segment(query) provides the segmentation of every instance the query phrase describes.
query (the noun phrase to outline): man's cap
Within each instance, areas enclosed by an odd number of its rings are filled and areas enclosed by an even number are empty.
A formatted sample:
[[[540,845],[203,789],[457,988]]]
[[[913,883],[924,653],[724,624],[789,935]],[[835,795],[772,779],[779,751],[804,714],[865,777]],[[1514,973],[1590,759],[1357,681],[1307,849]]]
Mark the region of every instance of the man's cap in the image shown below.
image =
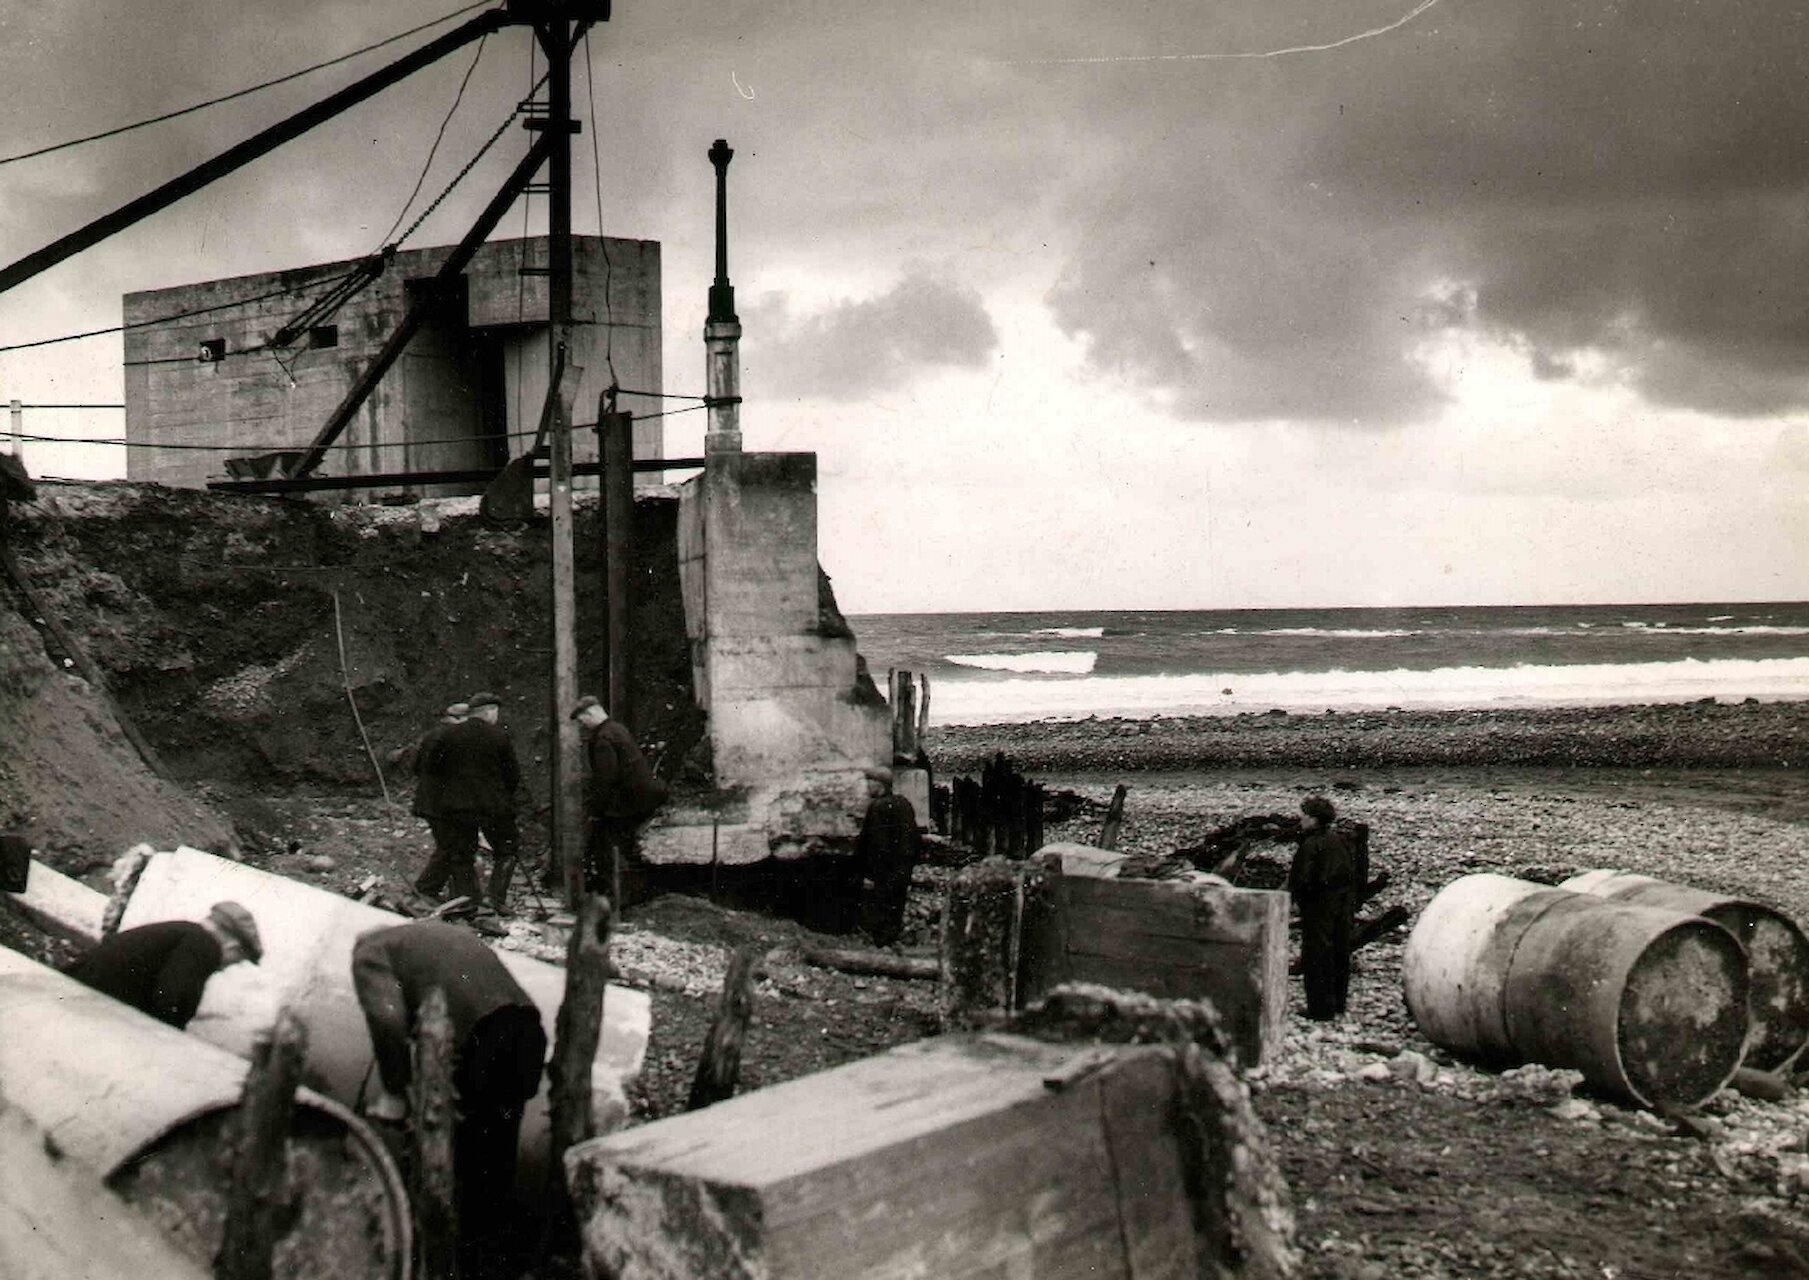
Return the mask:
[[[603,704],[595,695],[583,695],[576,702],[569,718],[575,719],[583,712],[592,707],[602,708]]]
[[[488,705],[500,705],[501,699],[493,693],[487,692],[478,692],[467,699],[467,705],[470,710],[475,710]]]
[[[471,709],[469,704],[462,702],[457,702],[446,707],[443,714],[448,717],[465,717],[469,715]]]
[[[871,766],[863,769],[863,773],[866,778],[890,786],[894,780],[894,774],[891,769],[883,766]]]
[[[209,910],[209,918],[226,934],[240,943],[249,959],[255,964],[261,960],[263,949],[255,920],[246,908],[234,901],[220,901]]]
[[[1330,801],[1321,796],[1311,796],[1302,801],[1300,808],[1301,812],[1329,824],[1335,818],[1336,810]]]

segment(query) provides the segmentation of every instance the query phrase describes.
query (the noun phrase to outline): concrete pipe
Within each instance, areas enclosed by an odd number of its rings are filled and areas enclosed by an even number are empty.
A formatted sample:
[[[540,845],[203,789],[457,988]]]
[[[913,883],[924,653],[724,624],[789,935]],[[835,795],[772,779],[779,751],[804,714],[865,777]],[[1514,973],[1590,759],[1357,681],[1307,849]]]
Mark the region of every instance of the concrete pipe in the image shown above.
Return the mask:
[[[127,928],[170,919],[201,919],[213,903],[227,898],[243,904],[257,921],[265,953],[260,965],[235,965],[212,978],[188,1032],[242,1056],[274,1019],[276,1009],[286,1004],[306,1026],[309,1038],[306,1084],[354,1109],[375,1075],[374,1050],[351,980],[351,953],[357,937],[373,929],[405,923],[405,918],[309,885],[187,848],[152,855],[131,894],[120,927]],[[646,994],[611,984],[605,999],[603,1028],[593,1074],[598,1132],[610,1132],[627,1117],[624,1083],[639,1071],[650,1028],[650,1001]],[[565,984],[563,968],[501,949],[497,955],[538,1006],[551,1048]],[[526,1189],[542,1186],[550,1134],[546,1079],[539,1094],[527,1107],[522,1126],[518,1185]]]
[[[1794,921],[1777,910],[1757,902],[1680,885],[1637,874],[1594,869],[1566,880],[1559,887],[1624,903],[1656,907],[1706,918],[1728,930],[1746,951],[1749,968],[1750,1028],[1743,1065],[1762,1072],[1777,1072],[1789,1067],[1809,1044],[1809,939]]]
[[[183,1253],[208,1270],[221,1239],[230,1173],[218,1160],[249,1069],[247,1063],[9,950],[0,951],[0,1098],[48,1135],[59,1153],[96,1171],[110,1189],[148,1219]],[[300,1198],[297,1221],[276,1247],[275,1272],[292,1280],[405,1280],[410,1268],[412,1230],[406,1190],[380,1138],[344,1107],[309,1090],[298,1093],[289,1154],[290,1173]]]
[[[1422,912],[1406,945],[1403,961],[1406,1002],[1424,1035],[1447,1049],[1481,1059],[1530,1061],[1580,1071],[1592,1085],[1637,1103],[1658,1109],[1697,1106],[1719,1091],[1739,1067],[1747,1030],[1747,963],[1738,942],[1724,928],[1703,919],[1652,907],[1629,905],[1495,875],[1465,876],[1443,889]]]

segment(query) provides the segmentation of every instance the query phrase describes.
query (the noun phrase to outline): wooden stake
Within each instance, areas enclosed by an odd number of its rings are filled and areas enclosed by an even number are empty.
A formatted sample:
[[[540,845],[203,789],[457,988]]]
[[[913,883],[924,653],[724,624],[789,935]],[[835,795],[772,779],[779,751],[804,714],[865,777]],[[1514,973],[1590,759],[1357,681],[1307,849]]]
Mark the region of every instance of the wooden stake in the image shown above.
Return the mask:
[[[458,1231],[453,1137],[456,1118],[456,1101],[452,1075],[456,1048],[445,992],[437,987],[429,992],[417,1013],[412,1043],[413,1065],[410,1103],[412,1152],[410,1190],[422,1280],[456,1280],[458,1272]]]
[[[1109,850],[1116,850],[1122,824],[1126,798],[1128,788],[1123,784],[1117,784],[1103,824],[1097,847]]]
[[[549,1106],[552,1132],[548,1175],[562,1187],[563,1154],[569,1146],[594,1136],[594,1120],[591,1112],[592,1068],[600,1038],[608,971],[607,956],[613,916],[610,900],[600,895],[584,894],[567,950],[565,994],[557,1016],[555,1051],[552,1058]]]
[[[222,1239],[214,1261],[215,1280],[272,1280],[274,1247],[295,1223],[295,1195],[288,1182],[286,1153],[294,1101],[306,1055],[306,1028],[287,1006],[279,1014],[269,1037],[255,1044],[241,1102],[234,1121],[229,1156],[231,1170]]]
[[[738,1081],[743,1045],[752,1015],[755,966],[760,954],[754,947],[736,949],[729,964],[715,1016],[706,1039],[687,1105],[687,1110],[698,1110],[733,1097]]]

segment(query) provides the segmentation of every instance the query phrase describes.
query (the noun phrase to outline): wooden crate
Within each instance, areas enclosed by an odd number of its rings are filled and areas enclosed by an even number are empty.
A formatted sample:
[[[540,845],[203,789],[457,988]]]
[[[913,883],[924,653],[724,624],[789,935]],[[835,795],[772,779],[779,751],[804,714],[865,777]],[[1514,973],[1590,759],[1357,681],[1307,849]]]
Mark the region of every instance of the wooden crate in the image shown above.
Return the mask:
[[[1282,1041],[1287,1003],[1288,896],[1284,893],[1176,881],[1104,878],[1082,875],[1051,875],[1046,893],[1028,901],[1021,932],[1017,991],[1020,1003],[1029,1003],[1063,982],[1092,983],[1169,999],[1207,999],[1218,1009],[1227,1037],[1244,1066],[1254,1066],[1269,1059]]]
[[[589,1274],[633,1280],[792,1280],[879,1278],[1038,1280],[1197,1274],[1197,1243],[1176,1122],[1180,1086],[1170,1050],[1148,1046],[1109,1049],[1056,1045],[996,1033],[938,1037],[694,1112],[580,1144],[566,1158]]]

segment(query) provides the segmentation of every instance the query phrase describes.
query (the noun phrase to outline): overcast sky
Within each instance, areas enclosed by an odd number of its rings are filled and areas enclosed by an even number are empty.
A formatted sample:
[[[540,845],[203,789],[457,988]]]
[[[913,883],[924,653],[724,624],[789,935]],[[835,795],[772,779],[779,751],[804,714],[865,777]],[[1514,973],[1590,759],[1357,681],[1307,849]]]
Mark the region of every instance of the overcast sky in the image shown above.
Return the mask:
[[[743,425],[748,448],[819,452],[822,558],[850,611],[1809,599],[1809,31],[1800,5],[1528,0],[1142,0],[1107,6],[1052,0],[885,5],[624,0],[591,36],[605,233],[663,242],[666,390],[701,395],[715,136],[731,141],[731,265],[743,326]],[[119,323],[121,293],[367,253],[395,219],[472,56],[461,52],[308,137],[0,298],[0,344]],[[370,3],[14,0],[0,11],[1,154],[169,111],[347,51],[451,11],[457,0]],[[15,259],[427,38],[426,34],[355,62],[201,114],[0,169],[0,257]],[[118,402],[120,340],[115,336],[0,356],[0,400]],[[531,83],[528,33],[516,28],[488,41],[425,187],[438,191]],[[410,243],[455,241],[527,142],[512,133]],[[120,451],[27,446],[38,474],[121,475]],[[120,414],[30,413],[28,431],[117,436]],[[577,145],[577,230],[599,226],[588,123]],[[670,451],[698,452],[702,415],[672,419]]]

